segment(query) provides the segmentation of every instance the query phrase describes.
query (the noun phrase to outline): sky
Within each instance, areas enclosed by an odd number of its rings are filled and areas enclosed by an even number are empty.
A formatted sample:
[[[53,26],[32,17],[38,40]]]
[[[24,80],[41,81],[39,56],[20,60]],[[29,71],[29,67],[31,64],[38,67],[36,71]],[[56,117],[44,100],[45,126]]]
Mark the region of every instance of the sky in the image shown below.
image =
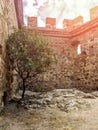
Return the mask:
[[[94,7],[98,5],[98,0],[23,0],[24,10],[24,17],[25,25],[27,25],[27,17],[30,16],[37,16],[38,18],[38,26],[45,26],[45,21],[46,17],[49,17],[56,18],[57,22],[57,28],[62,28],[62,20],[65,19],[73,19],[78,16],[80,15],[83,16],[84,20],[84,22],[86,22],[90,20],[89,9]]]

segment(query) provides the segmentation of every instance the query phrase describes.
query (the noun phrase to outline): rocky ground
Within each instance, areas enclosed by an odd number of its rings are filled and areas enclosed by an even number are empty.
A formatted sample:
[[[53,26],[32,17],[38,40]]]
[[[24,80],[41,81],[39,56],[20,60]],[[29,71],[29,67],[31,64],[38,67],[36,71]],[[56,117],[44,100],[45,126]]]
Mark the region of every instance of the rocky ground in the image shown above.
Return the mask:
[[[76,89],[57,89],[50,92],[41,93],[37,93],[29,91],[26,92],[26,95],[24,100],[17,106],[17,103],[13,102],[8,104],[2,112],[0,118],[0,130],[98,130],[98,92],[86,93],[83,92]]]

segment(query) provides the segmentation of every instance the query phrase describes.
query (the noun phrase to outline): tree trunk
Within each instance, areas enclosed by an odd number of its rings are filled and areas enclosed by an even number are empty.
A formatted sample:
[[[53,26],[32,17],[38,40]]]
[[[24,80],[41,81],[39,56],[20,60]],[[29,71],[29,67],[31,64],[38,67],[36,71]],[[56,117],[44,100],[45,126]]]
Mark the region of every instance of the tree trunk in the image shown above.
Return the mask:
[[[7,103],[7,93],[8,92],[4,91],[3,99],[4,107]]]
[[[22,100],[24,97],[26,88],[25,84],[25,80],[23,80],[23,89],[22,96]]]

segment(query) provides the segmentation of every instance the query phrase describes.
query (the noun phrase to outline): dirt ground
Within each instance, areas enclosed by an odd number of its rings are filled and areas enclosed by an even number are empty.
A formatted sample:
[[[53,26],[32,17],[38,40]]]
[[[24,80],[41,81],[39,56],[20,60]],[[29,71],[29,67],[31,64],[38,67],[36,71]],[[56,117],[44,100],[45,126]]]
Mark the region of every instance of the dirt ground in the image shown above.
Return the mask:
[[[98,130],[98,97],[94,97],[96,98],[89,98],[85,99],[90,103],[90,106],[86,109],[82,109],[76,110],[69,112],[65,112],[60,110],[56,108],[51,108],[49,107],[45,108],[28,110],[24,108],[20,107],[21,108],[17,108],[15,104],[11,104],[5,108],[4,113],[2,112],[1,116],[0,117],[0,130]]]

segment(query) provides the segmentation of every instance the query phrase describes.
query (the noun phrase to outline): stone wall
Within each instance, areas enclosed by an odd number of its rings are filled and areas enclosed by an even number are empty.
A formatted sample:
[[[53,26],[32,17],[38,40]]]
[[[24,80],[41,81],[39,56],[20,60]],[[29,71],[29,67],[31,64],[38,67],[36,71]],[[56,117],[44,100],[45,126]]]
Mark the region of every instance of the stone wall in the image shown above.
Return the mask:
[[[52,74],[48,74],[47,77],[51,75],[52,78],[51,78],[55,83],[56,86],[60,88],[60,87],[63,88],[75,87],[86,91],[90,90],[94,90],[98,89],[98,30],[97,26],[96,28],[90,30],[78,36],[71,39],[67,39],[67,42],[66,39],[61,38],[51,37],[51,41],[49,37],[47,37],[49,40],[51,44],[51,45],[54,49],[55,50],[58,63],[55,66],[52,72],[49,72]],[[77,46],[80,44],[81,49],[81,53],[79,55],[77,52]]]
[[[51,83],[53,82],[55,87],[63,88],[76,87],[80,89],[87,90],[92,90],[98,89],[98,17],[92,20],[87,23],[80,25],[75,28],[71,28],[71,30],[59,29],[52,27],[52,24],[54,25],[55,22],[52,23],[51,21],[51,20],[55,21],[53,18],[51,19],[49,17],[49,21],[48,21],[51,26],[48,26],[48,28],[44,28],[38,27],[33,28],[33,26],[30,26],[34,23],[37,27],[37,20],[35,21],[34,22],[33,17],[29,23],[28,21],[28,26],[30,30],[35,30],[42,35],[48,39],[50,44],[53,48],[56,55],[57,60],[57,64],[55,64],[54,68],[51,70],[44,76],[46,81],[46,79],[50,79]],[[77,52],[77,49],[80,44],[81,51],[79,55]],[[27,20],[30,20],[30,16],[29,19]],[[35,16],[34,19],[36,19]]]
[[[50,44],[54,51],[56,56],[56,64],[54,65],[52,70],[48,73],[47,78],[48,79],[52,81],[50,82],[54,84],[53,85],[59,88],[70,88],[68,87],[72,86],[73,82],[72,79],[74,72],[74,60],[77,56],[77,50],[76,46],[71,45],[71,41],[67,41],[69,40],[66,38],[58,37],[60,38],[56,37],[47,37],[47,40],[48,38]]]
[[[14,0],[0,0],[0,102],[1,104],[1,99],[3,95],[3,92],[6,91],[7,87],[6,88],[7,80],[7,69],[8,67],[6,65],[6,61],[5,63],[6,59],[6,39],[9,37],[7,36],[13,32],[13,28],[17,28],[17,21],[15,9],[14,2]]]
[[[75,64],[74,68],[75,66],[74,76],[75,82],[75,86],[82,88],[83,88],[83,86],[87,89],[98,89],[98,27],[94,28],[77,37],[74,38],[74,40],[77,39],[79,39],[77,40],[81,42],[79,43],[81,47],[81,54],[77,56],[77,59],[75,60]]]

